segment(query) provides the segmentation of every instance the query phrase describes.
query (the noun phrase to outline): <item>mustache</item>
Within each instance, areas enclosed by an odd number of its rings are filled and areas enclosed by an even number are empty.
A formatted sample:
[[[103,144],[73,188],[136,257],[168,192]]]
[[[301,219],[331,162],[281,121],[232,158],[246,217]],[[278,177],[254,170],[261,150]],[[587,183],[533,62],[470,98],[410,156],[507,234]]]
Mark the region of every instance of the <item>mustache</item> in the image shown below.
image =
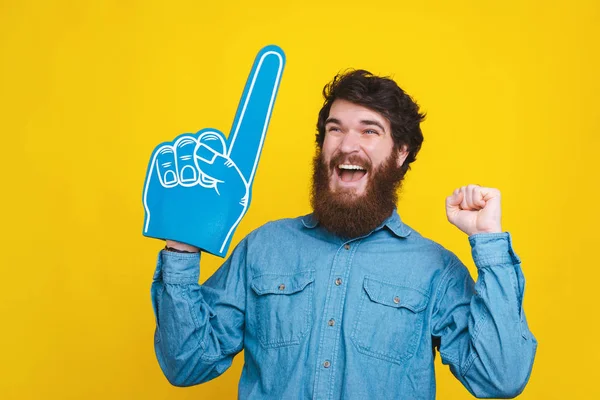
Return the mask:
[[[359,166],[363,168],[368,172],[371,172],[372,168],[372,164],[370,160],[361,157],[355,154],[349,154],[340,152],[334,155],[330,161],[329,166],[330,169],[333,170],[340,164],[351,164]]]

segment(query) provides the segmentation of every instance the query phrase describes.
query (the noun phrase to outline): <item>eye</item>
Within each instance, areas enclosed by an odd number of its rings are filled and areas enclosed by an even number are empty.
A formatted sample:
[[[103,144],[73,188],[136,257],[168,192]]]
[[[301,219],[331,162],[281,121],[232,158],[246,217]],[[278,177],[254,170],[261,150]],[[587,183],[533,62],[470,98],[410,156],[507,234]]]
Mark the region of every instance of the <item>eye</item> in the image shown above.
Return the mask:
[[[327,129],[328,132],[340,132],[340,128],[335,126],[332,126]]]
[[[379,132],[373,129],[368,129],[364,131],[365,134],[374,135],[372,134],[377,135],[379,134]]]

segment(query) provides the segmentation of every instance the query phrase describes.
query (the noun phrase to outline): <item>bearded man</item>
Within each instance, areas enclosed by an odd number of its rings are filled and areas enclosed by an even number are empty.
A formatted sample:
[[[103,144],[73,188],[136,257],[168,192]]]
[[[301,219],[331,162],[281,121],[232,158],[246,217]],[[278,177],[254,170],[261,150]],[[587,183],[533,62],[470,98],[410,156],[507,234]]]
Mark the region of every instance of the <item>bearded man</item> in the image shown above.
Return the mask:
[[[434,357],[437,351],[459,381],[476,397],[513,397],[522,392],[529,378],[538,342],[528,329],[523,308],[524,279],[518,256],[513,251],[509,234],[502,231],[499,190],[472,185],[459,188],[445,200],[448,220],[468,235],[478,275],[476,284],[458,257],[403,223],[396,210],[397,192],[423,141],[420,124],[424,118],[415,102],[392,80],[360,70],[339,75],[323,89],[325,102],[319,114],[312,196],[313,214],[267,223],[244,238],[221,267],[202,285],[198,285],[200,250],[171,240],[160,254],[152,288],[153,305],[157,319],[155,345],[158,362],[169,381],[176,386],[194,385],[216,378],[230,366],[235,355],[244,349],[244,365],[239,384],[239,399],[435,399]]]

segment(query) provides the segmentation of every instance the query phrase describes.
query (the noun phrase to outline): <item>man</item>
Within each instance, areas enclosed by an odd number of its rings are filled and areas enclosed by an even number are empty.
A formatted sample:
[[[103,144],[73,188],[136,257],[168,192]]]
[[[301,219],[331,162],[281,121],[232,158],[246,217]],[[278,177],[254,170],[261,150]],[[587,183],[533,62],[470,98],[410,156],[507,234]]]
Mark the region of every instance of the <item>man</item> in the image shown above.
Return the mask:
[[[476,397],[514,397],[523,390],[531,371],[537,343],[528,328],[522,306],[524,282],[519,259],[513,252],[509,234],[501,231],[499,190],[472,185],[459,188],[446,199],[447,219],[468,235],[479,277],[475,285],[464,265],[450,252],[403,224],[395,209],[397,189],[424,141],[419,127],[423,117],[414,101],[391,80],[358,70],[337,77],[324,88],[325,103],[319,114],[312,200],[314,212],[306,217],[269,222],[243,239],[220,269],[202,285],[198,285],[200,255],[197,248],[169,240],[160,255],[152,289],[154,309],[157,317],[155,344],[159,364],[171,383],[178,386],[194,385],[215,378],[227,370],[236,354],[244,349],[245,362],[239,385],[239,398],[390,399],[435,399],[434,357],[436,349],[463,385]]]

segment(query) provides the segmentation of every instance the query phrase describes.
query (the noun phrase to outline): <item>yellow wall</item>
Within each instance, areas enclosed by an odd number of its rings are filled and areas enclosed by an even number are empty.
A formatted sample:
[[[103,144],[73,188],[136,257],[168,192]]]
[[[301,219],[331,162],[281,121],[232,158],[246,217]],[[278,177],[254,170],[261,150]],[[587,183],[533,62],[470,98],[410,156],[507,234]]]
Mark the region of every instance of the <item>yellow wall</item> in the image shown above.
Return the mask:
[[[141,191],[149,155],[157,143],[210,126],[228,132],[254,55],[264,45],[275,42],[286,51],[287,65],[254,186],[252,206],[235,235],[234,244],[254,228],[271,219],[309,212],[308,194],[314,130],[322,86],[340,69],[358,67],[393,76],[427,111],[424,148],[408,177],[399,208],[406,222],[454,251],[474,270],[466,237],[445,220],[444,198],[455,187],[472,182],[499,187],[504,193],[504,228],[512,232],[527,280],[525,307],[539,346],[534,371],[522,399],[598,399],[598,312],[599,138],[600,4],[596,1],[380,1],[332,2],[321,0],[289,2],[191,1],[171,5],[161,1],[4,1],[0,2],[0,113],[2,190],[0,198],[2,241],[0,307],[0,398],[9,399],[163,399],[235,398],[242,356],[222,378],[188,390],[171,387],[161,373],[153,353],[154,320],[148,292],[160,242],[141,236],[143,217]],[[471,398],[444,366],[438,365],[438,398],[443,399]],[[202,281],[216,269],[221,259],[204,256]]]

